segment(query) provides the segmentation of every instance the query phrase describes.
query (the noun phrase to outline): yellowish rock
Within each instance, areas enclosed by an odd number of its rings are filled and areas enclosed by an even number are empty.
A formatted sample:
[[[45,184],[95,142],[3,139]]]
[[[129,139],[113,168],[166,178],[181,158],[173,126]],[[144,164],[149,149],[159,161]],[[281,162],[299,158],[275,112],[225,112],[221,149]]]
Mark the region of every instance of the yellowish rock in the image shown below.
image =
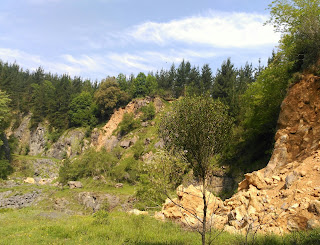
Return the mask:
[[[30,177],[28,177],[23,181],[26,183],[31,184],[35,184],[36,183],[34,178]]]

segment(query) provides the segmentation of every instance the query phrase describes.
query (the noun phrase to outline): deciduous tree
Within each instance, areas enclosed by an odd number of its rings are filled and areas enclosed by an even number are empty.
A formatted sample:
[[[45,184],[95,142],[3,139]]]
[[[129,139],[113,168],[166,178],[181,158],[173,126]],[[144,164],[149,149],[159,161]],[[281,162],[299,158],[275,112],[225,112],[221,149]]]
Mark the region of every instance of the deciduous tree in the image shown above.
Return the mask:
[[[164,140],[166,149],[180,155],[192,168],[194,176],[202,186],[203,212],[201,220],[202,227],[200,231],[203,245],[206,241],[207,223],[208,219],[207,214],[208,198],[206,193],[208,185],[207,181],[208,177],[211,173],[211,159],[221,153],[228,140],[232,124],[232,120],[228,115],[227,107],[219,101],[215,101],[210,97],[186,97],[176,102],[168,113],[162,118],[162,122],[159,128],[159,134]]]

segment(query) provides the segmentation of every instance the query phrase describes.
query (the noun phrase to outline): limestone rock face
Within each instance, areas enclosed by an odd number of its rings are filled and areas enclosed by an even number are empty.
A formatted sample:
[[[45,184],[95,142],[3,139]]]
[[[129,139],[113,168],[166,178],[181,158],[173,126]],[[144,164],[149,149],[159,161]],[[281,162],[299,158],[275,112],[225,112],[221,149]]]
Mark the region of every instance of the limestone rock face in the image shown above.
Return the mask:
[[[275,137],[276,142],[272,157],[266,168],[245,175],[245,179],[238,184],[238,193],[223,202],[209,193],[205,196],[211,196],[212,203],[208,207],[208,216],[215,220],[210,225],[234,233],[240,233],[244,234],[249,231],[267,233],[271,232],[276,233],[290,232],[298,230],[313,229],[320,226],[320,152],[319,148],[320,136],[320,78],[309,75],[291,87],[281,107],[281,111],[278,122],[278,130]],[[203,206],[201,187],[190,186],[186,188],[178,187],[177,192],[177,199],[167,200],[163,206],[162,213],[166,219],[178,220],[182,223],[197,226],[202,218]]]
[[[112,143],[111,144],[110,139],[114,136],[112,136],[113,132],[117,129],[122,120],[125,113],[133,113],[137,118],[141,113],[139,109],[147,105],[151,102],[154,102],[157,113],[163,108],[163,101],[159,98],[155,98],[147,97],[143,99],[136,99],[132,101],[124,108],[120,108],[114,111],[111,117],[104,127],[100,130],[94,130],[91,136],[91,145],[100,149],[104,147],[108,150],[110,150],[110,144],[114,147],[115,140],[113,138]],[[124,148],[129,146],[123,144]],[[147,127],[147,123],[143,125]]]
[[[22,118],[22,120],[19,126],[16,130],[14,130],[13,134],[19,141],[20,145],[27,145],[29,144],[31,132],[30,131],[29,126],[32,114],[28,114],[26,117]]]
[[[36,155],[40,155],[44,153],[45,149],[46,141],[47,141],[46,138],[45,133],[46,135],[46,129],[40,123],[39,125],[34,132],[31,133],[30,141],[29,146],[30,150],[29,155],[35,156]]]
[[[319,149],[320,133],[320,98],[319,94],[320,84],[320,77],[309,75],[305,75],[301,81],[295,84],[289,89],[288,93],[281,106],[281,110],[278,121],[278,130],[275,137],[276,142],[273,154],[265,172],[266,176],[270,174],[275,170],[289,163],[297,160],[300,161],[311,155],[315,150]]]
[[[137,138],[136,136],[130,139],[126,139],[120,142],[120,145],[121,147],[126,149],[130,147],[135,144],[138,140],[138,136]]]
[[[88,146],[88,142],[86,143],[85,144],[84,138],[85,134],[84,129],[78,128],[76,129],[70,130],[66,132],[59,138],[57,142],[52,145],[48,151],[47,150],[46,156],[55,158],[60,159],[62,159],[66,157],[70,157],[71,158],[83,152]]]

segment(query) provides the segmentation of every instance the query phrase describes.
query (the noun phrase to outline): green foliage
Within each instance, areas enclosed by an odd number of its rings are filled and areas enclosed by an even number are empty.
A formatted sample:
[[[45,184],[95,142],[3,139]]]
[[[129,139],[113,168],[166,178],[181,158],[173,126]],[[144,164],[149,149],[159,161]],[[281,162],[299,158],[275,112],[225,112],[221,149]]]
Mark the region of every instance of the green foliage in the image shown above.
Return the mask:
[[[63,164],[60,168],[59,171],[59,182],[63,184],[64,185],[66,185],[69,180],[76,180],[76,174],[74,170],[73,170],[69,159],[64,159]]]
[[[0,90],[0,130],[3,130],[6,123],[6,118],[9,112],[9,108],[8,105],[10,102],[11,101],[6,93]]]
[[[138,179],[139,161],[137,160],[133,157],[127,157],[123,159],[113,168],[112,173],[112,177],[115,181],[120,182],[126,181],[127,182],[132,184],[136,182]]]
[[[294,70],[298,71],[316,64],[320,57],[320,0],[274,0],[269,6],[271,18],[267,23],[273,24],[278,32],[282,33],[282,38],[280,42],[280,47],[288,60],[294,62]]]
[[[62,134],[63,133],[62,130],[58,130],[50,126],[49,129],[47,137],[48,140],[53,143],[58,141],[58,140]]]
[[[224,153],[225,158],[232,168],[232,171],[238,174],[245,172],[257,170],[265,166],[269,160],[272,152],[275,133],[281,104],[286,94],[291,78],[291,63],[281,61],[281,56],[278,54],[270,65],[261,71],[256,81],[248,84],[248,88],[240,98],[240,112],[238,116],[240,122],[233,132],[233,138],[230,142],[229,147]],[[236,166],[233,164],[237,162]]]
[[[221,66],[221,69],[218,69],[213,85],[212,92],[212,97],[216,99],[218,98],[227,105],[229,106],[231,113],[233,116],[236,114],[237,98],[237,72],[234,66],[231,62],[230,58],[228,58],[226,62],[225,60]]]
[[[9,113],[9,109],[8,105],[11,101],[6,93],[0,90],[0,178],[4,179],[12,172],[12,168],[9,161],[11,161],[11,157],[10,146],[7,140],[6,134],[4,133],[4,129],[7,127],[9,122],[8,117]]]
[[[146,87],[147,78],[145,74],[141,72],[140,72],[136,78],[134,79],[130,89],[131,95],[134,98],[140,97],[144,97],[147,94],[148,90],[147,85]],[[149,82],[148,83],[150,87],[148,88],[151,90],[153,89],[154,85],[152,78],[149,78]]]
[[[145,87],[146,85],[146,95],[153,96],[155,96],[157,93],[158,86],[156,78],[151,74],[147,74],[149,75],[146,78]]]
[[[188,170],[188,167],[186,163],[177,157],[164,151],[158,151],[155,155],[152,161],[147,163],[142,164],[140,172],[140,179],[138,189],[136,195],[139,200],[139,208],[142,208],[146,206],[157,206],[162,204],[170,193],[174,193],[175,189],[182,183],[183,178]]]
[[[228,141],[232,124],[232,120],[228,115],[228,109],[225,105],[218,101],[213,100],[211,97],[187,97],[178,101],[173,105],[171,110],[163,116],[159,131],[160,138],[164,139],[166,148],[170,150],[172,149],[176,152],[180,152],[184,156],[188,163],[192,166],[195,176],[201,180],[204,180],[208,173],[210,159],[221,152]]]
[[[102,174],[110,178],[112,168],[116,165],[117,159],[111,154],[107,152],[104,149],[100,151],[96,151],[93,149],[89,149],[83,154],[76,159],[71,162],[67,159],[61,167],[59,171],[59,181],[65,184],[69,180],[77,180],[81,178],[98,176]]]
[[[98,107],[99,111],[100,114],[102,118],[107,118],[112,113],[114,109],[124,105],[128,102],[129,98],[128,94],[120,89],[119,85],[114,77],[108,77],[104,80],[102,80],[100,84],[98,89],[94,95],[95,101]]]
[[[55,102],[56,90],[52,83],[50,81],[46,80],[39,84],[35,83],[31,84],[32,94],[32,99],[33,103],[32,110],[33,114],[32,115],[32,123],[31,127],[34,128],[41,122],[50,114],[53,112],[52,110]]]
[[[96,225],[105,225],[109,224],[109,215],[108,211],[104,210],[100,210],[95,213],[94,213],[93,217],[94,219],[93,223]]]
[[[95,104],[93,101],[93,96],[88,92],[84,91],[74,98],[71,102],[69,108],[70,124],[71,126],[80,127],[94,126],[97,122],[95,115],[97,109]]]
[[[142,113],[143,113],[141,117],[139,118],[143,121],[146,121],[154,119],[156,112],[156,110],[154,105],[152,102],[148,104],[148,105],[141,108]]]
[[[243,104],[244,122],[245,128],[249,128],[253,130],[253,133],[275,133],[275,123],[278,117],[280,110],[280,106],[286,93],[291,76],[289,72],[291,65],[288,63],[279,61],[275,61],[262,71],[255,83],[250,84],[247,90],[243,96]]]
[[[13,169],[11,165],[8,160],[0,160],[0,179],[6,179],[8,175],[12,173]]]
[[[140,126],[140,124],[139,120],[134,119],[134,114],[132,113],[125,113],[121,122],[119,125],[120,135],[124,136],[125,135],[132,131]]]
[[[134,153],[134,157],[136,160],[140,160],[139,159],[142,155],[144,151],[145,146],[142,140],[139,141],[132,146],[132,149]]]

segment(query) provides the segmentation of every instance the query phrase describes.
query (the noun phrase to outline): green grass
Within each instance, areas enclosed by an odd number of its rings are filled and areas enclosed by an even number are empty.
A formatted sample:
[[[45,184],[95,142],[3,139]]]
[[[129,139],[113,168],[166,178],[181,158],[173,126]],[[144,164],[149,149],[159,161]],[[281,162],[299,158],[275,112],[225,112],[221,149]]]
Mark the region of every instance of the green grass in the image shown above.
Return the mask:
[[[105,222],[95,222],[96,218],[92,215],[82,216],[71,216],[53,211],[53,212],[38,210],[30,208],[17,210],[0,212],[0,245],[15,244],[115,244],[184,244],[201,244],[200,234],[194,232],[185,230],[177,225],[170,222],[162,222],[148,216],[139,216],[131,215],[121,212],[115,212],[111,213],[105,217]],[[303,244],[314,245],[319,244],[320,238],[320,231],[294,233],[282,237],[280,236],[270,235],[257,237],[254,244],[268,244],[272,245],[283,244]],[[222,233],[215,239],[213,244],[244,244],[245,240],[243,236]],[[253,244],[250,239],[248,244]]]
[[[107,224],[96,224],[93,216],[58,216],[58,218],[46,218],[40,210],[25,209],[23,210],[18,210],[1,214],[0,219],[0,238],[1,236],[0,244],[198,244],[199,238],[198,234],[185,231],[173,224],[160,222],[150,217],[144,216],[135,216],[124,213],[112,213],[108,216],[108,220]]]
[[[54,158],[49,157],[45,157],[38,155],[37,156],[23,155],[13,154],[13,159],[16,160],[32,160],[43,159],[47,159],[51,160],[55,162],[60,162],[61,160]]]

